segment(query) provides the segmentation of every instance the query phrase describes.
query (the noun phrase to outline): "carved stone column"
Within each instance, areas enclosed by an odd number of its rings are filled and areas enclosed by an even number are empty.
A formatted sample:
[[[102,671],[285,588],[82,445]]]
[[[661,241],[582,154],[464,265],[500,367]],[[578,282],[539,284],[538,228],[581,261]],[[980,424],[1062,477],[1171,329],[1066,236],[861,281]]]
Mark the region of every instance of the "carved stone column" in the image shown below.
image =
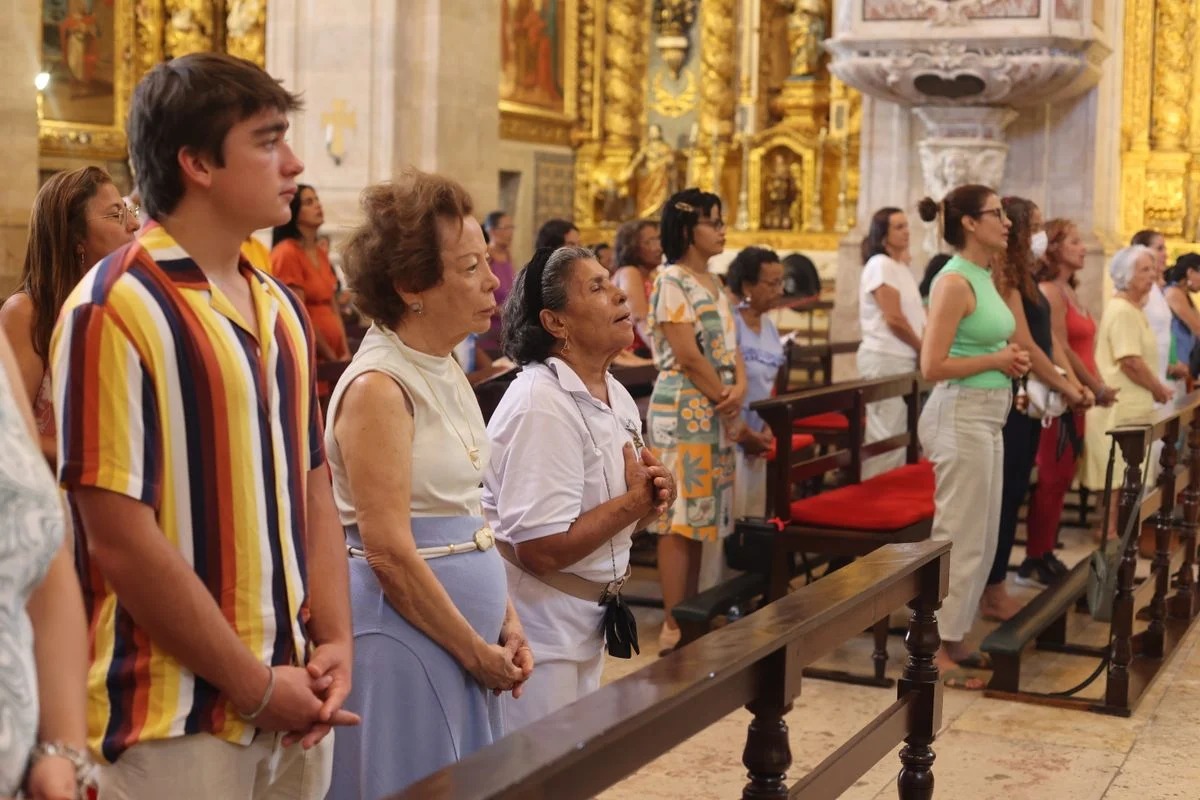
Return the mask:
[[[1004,130],[1018,115],[1009,108],[925,106],[913,110],[925,126],[927,136],[918,142],[925,192],[935,200],[940,200],[956,186],[973,182],[999,188],[1004,174],[1004,167],[1009,148],[1004,139]],[[932,252],[937,249],[937,224],[928,225],[925,250]]]

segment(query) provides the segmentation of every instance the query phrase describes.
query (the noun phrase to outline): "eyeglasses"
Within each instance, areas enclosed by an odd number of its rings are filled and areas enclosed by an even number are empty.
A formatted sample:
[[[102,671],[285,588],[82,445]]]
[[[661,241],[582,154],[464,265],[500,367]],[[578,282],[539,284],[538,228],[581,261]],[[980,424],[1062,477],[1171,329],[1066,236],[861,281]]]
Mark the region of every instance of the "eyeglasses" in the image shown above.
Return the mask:
[[[122,204],[119,209],[109,213],[89,218],[89,220],[102,219],[114,219],[118,221],[120,225],[125,226],[128,224],[130,217],[136,220],[140,212],[140,207],[137,205],[128,205]]]
[[[986,209],[981,210],[976,216],[980,218],[985,215],[995,215],[998,220],[1003,222],[1007,219],[1007,215],[1001,206],[996,208]]]
[[[713,220],[705,218],[703,218],[697,221],[697,226],[702,225],[706,225],[712,227],[715,231],[720,232],[726,229],[726,222],[722,219]]]

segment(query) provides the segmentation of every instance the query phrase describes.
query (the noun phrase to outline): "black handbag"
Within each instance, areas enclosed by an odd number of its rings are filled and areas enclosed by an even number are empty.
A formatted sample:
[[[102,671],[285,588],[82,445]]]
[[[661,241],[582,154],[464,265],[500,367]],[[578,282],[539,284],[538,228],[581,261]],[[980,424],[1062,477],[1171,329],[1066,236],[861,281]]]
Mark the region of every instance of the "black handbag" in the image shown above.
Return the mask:
[[[636,620],[631,609],[618,592],[602,603],[605,607],[604,622],[605,643],[608,654],[614,657],[628,659],[635,653],[640,654]]]

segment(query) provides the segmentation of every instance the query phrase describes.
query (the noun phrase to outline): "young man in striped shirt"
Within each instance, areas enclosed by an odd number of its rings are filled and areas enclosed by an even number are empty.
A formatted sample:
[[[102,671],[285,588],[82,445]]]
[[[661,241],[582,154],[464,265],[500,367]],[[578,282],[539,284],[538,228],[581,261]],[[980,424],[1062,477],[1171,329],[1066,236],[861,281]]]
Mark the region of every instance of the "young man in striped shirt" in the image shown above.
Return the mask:
[[[284,138],[297,99],[251,62],[216,54],[195,54],[158,65],[137,85],[128,122],[129,147],[144,207],[152,219],[138,239],[94,266],[71,295],[61,314],[52,349],[55,406],[59,430],[60,478],[79,521],[77,556],[90,622],[89,744],[102,762],[101,795],[106,798],[323,798],[329,780],[330,728],[358,720],[340,707],[350,688],[352,649],[345,550],[325,464],[313,369],[313,334],[301,303],[277,281],[252,267],[238,251],[252,231],[285,222],[301,165]]]

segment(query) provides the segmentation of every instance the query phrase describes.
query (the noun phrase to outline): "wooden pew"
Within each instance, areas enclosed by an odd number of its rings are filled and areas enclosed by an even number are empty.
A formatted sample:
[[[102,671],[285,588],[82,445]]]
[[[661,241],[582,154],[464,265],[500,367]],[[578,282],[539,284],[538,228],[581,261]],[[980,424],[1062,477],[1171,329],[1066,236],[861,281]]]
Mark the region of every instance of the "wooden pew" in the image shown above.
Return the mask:
[[[860,345],[860,341],[827,342],[812,344],[800,344],[790,339],[785,346],[785,361],[776,380],[776,397],[805,389],[833,385],[833,360],[836,355],[856,353]],[[844,445],[850,422],[842,409],[797,419],[794,424],[794,432],[813,436],[820,446]],[[793,374],[798,371],[807,373],[807,379],[795,380]]]
[[[850,566],[617,681],[407,788],[391,800],[462,800],[550,798],[557,800],[590,798],[738,708],[745,706],[755,715],[748,729],[742,758],[750,777],[742,795],[744,799],[802,797],[808,800],[834,800],[903,740],[897,784],[900,800],[930,800],[933,796],[933,741],[941,723],[941,689],[933,659],[938,643],[935,612],[948,589],[948,544],[924,542],[882,548]],[[908,605],[912,610],[905,641],[909,653],[895,702],[790,788],[786,778],[791,762],[786,715],[800,691],[801,669],[861,631],[882,611]]]
[[[986,693],[991,696],[1052,704],[1124,716],[1131,715],[1143,695],[1200,614],[1200,585],[1196,573],[1197,526],[1200,521],[1200,390],[1177,400],[1172,406],[1147,417],[1142,425],[1126,425],[1109,431],[1127,464],[1119,488],[1118,531],[1123,532],[1132,517],[1136,528],[1146,524],[1154,528],[1155,548],[1150,578],[1139,585],[1134,582],[1139,536],[1133,535],[1120,558],[1108,647],[1095,647],[1067,642],[1067,618],[1075,603],[1086,592],[1089,568],[1086,560],[1063,579],[1046,588],[1033,601],[983,640],[982,649],[992,655],[995,668]],[[1020,688],[1021,657],[1026,644],[1036,636],[1038,648],[1103,659],[1107,682],[1103,700],[1040,694]],[[1162,441],[1161,474],[1151,491],[1143,493],[1142,468],[1154,442]],[[1181,459],[1177,443],[1186,432],[1186,452]],[[1148,610],[1148,622],[1139,623],[1135,609]],[[1178,534],[1178,546],[1172,550],[1173,533]]]
[[[923,393],[928,387],[917,372],[885,378],[855,381],[784,395],[751,405],[777,435],[794,430],[796,420],[841,409],[848,419],[847,435],[838,449],[814,457],[791,451],[788,439],[780,439],[777,460],[768,467],[768,510],[780,528],[775,537],[765,598],[769,602],[785,596],[792,578],[792,553],[818,553],[828,556],[859,557],[887,544],[927,540],[932,529],[934,487],[932,465],[919,460],[917,425]],[[907,431],[877,442],[864,445],[866,404],[902,396],[908,406]],[[887,620],[881,617],[874,626],[875,645],[873,677],[839,672],[809,672],[813,676],[873,685],[891,685],[885,676]],[[867,458],[903,448],[906,464],[863,482],[862,465]],[[815,480],[834,470],[840,470],[846,482],[837,488],[808,497],[793,498],[793,486]]]

